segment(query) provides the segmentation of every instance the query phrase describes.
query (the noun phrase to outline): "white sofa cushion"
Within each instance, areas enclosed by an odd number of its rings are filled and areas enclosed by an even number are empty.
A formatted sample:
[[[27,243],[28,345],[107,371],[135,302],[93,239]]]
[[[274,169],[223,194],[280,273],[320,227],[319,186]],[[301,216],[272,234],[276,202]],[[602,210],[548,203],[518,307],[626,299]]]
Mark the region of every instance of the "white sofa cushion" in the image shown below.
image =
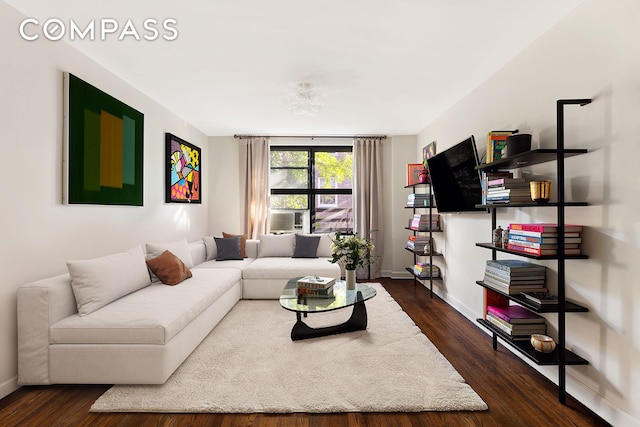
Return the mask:
[[[177,241],[161,243],[146,243],[146,248],[147,258],[155,258],[161,255],[165,251],[167,250],[171,252],[183,261],[188,268],[192,268],[194,265],[189,245],[186,239],[187,238]]]
[[[292,257],[294,252],[295,238],[295,234],[281,234],[279,235],[259,235],[260,241],[258,258],[271,257]]]
[[[298,258],[294,259],[283,257],[271,257],[269,258],[259,258],[244,268],[242,272],[243,280],[248,279],[285,279],[287,280],[297,276],[315,275],[340,278],[340,269],[338,265],[330,263],[328,258]]]
[[[151,282],[145,261],[145,257],[141,247],[137,246],[128,251],[94,259],[68,261],[67,266],[71,279],[71,284],[75,298],[79,316],[85,316],[99,309],[121,297],[148,286]]]
[[[196,268],[192,270],[193,277],[171,287],[160,283],[154,284],[117,300],[87,316],[81,317],[75,315],[66,317],[52,325],[50,331],[50,343],[58,344],[165,344],[232,287],[240,281],[241,273],[235,269],[201,269]]]
[[[230,260],[218,261],[214,259],[202,263],[195,266],[194,269],[207,268],[232,268],[242,270],[256,259],[252,258],[245,258],[241,260]]]

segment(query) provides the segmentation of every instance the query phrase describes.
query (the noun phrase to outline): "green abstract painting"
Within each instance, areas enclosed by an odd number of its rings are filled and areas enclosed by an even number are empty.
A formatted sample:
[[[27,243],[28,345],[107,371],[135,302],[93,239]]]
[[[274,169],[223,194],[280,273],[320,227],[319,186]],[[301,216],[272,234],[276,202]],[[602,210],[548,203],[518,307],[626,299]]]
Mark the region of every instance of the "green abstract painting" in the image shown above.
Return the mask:
[[[90,204],[143,206],[143,136],[144,118],[143,114],[113,97],[69,73],[65,73],[66,111],[67,129],[66,202],[70,204]]]

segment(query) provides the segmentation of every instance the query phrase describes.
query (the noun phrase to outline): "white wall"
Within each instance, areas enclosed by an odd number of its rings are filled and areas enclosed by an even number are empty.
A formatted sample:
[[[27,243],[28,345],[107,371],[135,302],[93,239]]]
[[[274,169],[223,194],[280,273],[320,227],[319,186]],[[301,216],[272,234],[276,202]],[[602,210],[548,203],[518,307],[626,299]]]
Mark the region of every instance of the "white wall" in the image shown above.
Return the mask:
[[[181,120],[63,42],[27,42],[19,38],[18,26],[24,16],[0,1],[0,57],[4,58],[0,84],[0,114],[3,134],[1,140],[3,185],[0,221],[2,225],[1,264],[3,280],[0,284],[0,398],[14,390],[17,372],[16,291],[20,285],[31,281],[66,272],[65,260],[101,256],[149,241],[166,241],[184,237],[196,241],[207,231],[209,202],[205,192],[203,205],[164,204],[164,132],[171,132],[200,147],[204,158],[208,157],[208,138]],[[64,70],[70,72],[144,113],[144,207],[61,205],[62,186],[63,74]],[[210,173],[205,163],[203,180],[207,181]]]
[[[590,259],[567,262],[567,297],[589,307],[589,314],[567,314],[567,346],[591,362],[589,366],[568,367],[568,391],[614,425],[640,425],[640,290],[638,283],[640,250],[640,179],[638,173],[640,121],[640,48],[640,3],[635,0],[586,0],[582,5],[449,111],[429,125],[418,136],[416,150],[436,139],[439,152],[474,133],[480,151],[484,151],[486,134],[490,130],[516,127],[533,135],[534,148],[554,148],[556,141],[556,100],[563,98],[593,98],[594,102],[586,107],[570,106],[565,108],[565,139],[567,148],[587,147],[590,153],[566,160],[567,194],[569,198],[585,195],[590,207],[567,209],[567,222],[585,224],[584,249]],[[447,278],[443,296],[472,320],[482,315],[482,289],[474,283],[482,277],[484,261],[490,257],[490,252],[474,246],[477,241],[490,241],[490,218],[487,214],[446,215],[445,221]],[[515,221],[555,221],[555,210],[551,208],[501,210],[497,222],[503,226]],[[554,176],[554,164],[530,168],[537,175]],[[557,368],[538,368],[556,382]],[[548,315],[549,323],[555,326],[556,315]],[[556,262],[546,262],[553,271]]]
[[[382,261],[382,273],[383,277],[402,278],[412,278],[404,268],[413,265],[413,257],[410,252],[404,250],[410,231],[405,229],[413,213],[410,209],[405,209],[407,197],[411,190],[406,188],[407,164],[421,162],[421,158],[416,157],[415,148],[417,140],[415,136],[396,136],[385,139],[383,145],[383,162],[384,166],[383,175],[384,213],[384,225],[382,229],[384,233],[385,249],[384,257]]]

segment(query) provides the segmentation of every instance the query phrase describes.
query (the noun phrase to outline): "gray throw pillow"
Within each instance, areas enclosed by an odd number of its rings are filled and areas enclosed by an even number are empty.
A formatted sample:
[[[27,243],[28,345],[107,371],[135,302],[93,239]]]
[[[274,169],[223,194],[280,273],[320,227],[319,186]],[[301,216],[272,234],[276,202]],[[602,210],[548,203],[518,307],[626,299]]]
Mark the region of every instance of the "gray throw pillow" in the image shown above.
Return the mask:
[[[321,236],[308,236],[297,234],[295,236],[295,246],[294,253],[292,258],[317,258],[317,251],[320,241]]]
[[[241,236],[234,236],[236,237],[224,238],[214,237],[217,248],[217,254],[216,259],[217,261],[230,260],[243,260],[241,249]]]

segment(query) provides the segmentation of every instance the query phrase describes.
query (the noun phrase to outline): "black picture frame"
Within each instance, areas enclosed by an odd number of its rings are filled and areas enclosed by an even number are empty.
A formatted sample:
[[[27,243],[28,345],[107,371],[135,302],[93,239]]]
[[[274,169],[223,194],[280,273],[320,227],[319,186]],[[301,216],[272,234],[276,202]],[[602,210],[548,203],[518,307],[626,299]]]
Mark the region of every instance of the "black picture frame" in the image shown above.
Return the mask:
[[[202,203],[202,164],[201,149],[196,146],[177,136],[170,133],[165,133],[165,160],[166,164],[165,185],[165,203],[185,203],[198,204]]]

